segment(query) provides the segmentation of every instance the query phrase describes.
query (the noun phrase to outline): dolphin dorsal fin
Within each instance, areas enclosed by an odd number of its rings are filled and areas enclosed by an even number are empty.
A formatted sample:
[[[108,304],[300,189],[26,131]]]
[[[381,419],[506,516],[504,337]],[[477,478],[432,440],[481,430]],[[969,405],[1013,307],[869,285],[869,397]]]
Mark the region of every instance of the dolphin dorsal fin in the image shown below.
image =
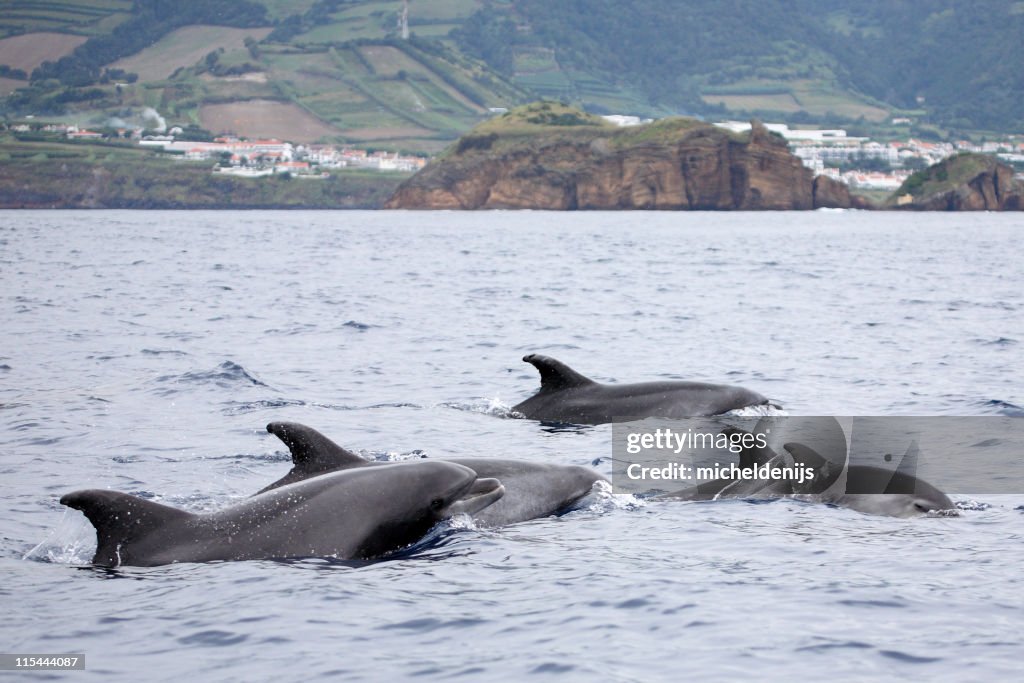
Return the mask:
[[[749,469],[769,462],[778,456],[776,452],[767,446],[763,448],[755,447],[745,448],[739,453],[739,467],[742,469]],[[727,426],[721,433],[731,436],[735,434],[750,434],[752,433],[732,426]]]
[[[191,513],[127,494],[108,490],[93,489],[73,492],[62,497],[59,503],[83,512],[96,529],[97,537],[97,549],[92,562],[101,566],[114,567],[129,563],[132,556],[132,544],[171,522],[187,520],[195,516]]]
[[[318,431],[301,423],[281,422],[274,422],[267,425],[266,430],[280,439],[290,449],[294,466],[310,469],[341,469],[347,467],[366,464],[366,459],[340,446]]]
[[[839,479],[846,469],[845,465],[841,465],[823,456],[817,451],[801,443],[795,442],[787,442],[783,447],[792,457],[795,465],[812,468],[814,474],[814,485],[820,491],[824,491]]]
[[[829,465],[829,461],[815,450],[801,443],[795,442],[784,443],[783,448],[792,456],[796,464],[810,467],[817,471],[818,470]]]
[[[370,463],[364,458],[343,448],[315,429],[299,423],[283,422],[273,422],[265,426],[268,432],[278,437],[290,450],[294,467],[286,476],[261,490],[257,493],[262,493],[281,486],[299,481],[328,472],[364,466]]]
[[[595,384],[594,381],[579,373],[563,363],[553,358],[538,354],[531,354],[523,357],[523,361],[534,365],[541,374],[541,389],[564,389]]]

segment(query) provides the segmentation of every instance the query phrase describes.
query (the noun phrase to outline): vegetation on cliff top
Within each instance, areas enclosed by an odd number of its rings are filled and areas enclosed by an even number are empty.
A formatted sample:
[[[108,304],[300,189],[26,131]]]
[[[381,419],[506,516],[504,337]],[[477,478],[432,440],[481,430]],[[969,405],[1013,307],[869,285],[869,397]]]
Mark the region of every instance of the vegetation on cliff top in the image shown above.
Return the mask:
[[[909,195],[916,200],[938,194],[952,191],[969,182],[982,173],[993,170],[998,164],[998,160],[992,156],[970,153],[964,153],[949,158],[911,175],[892,196],[888,203],[895,203],[898,197]]]
[[[577,108],[562,103],[550,101],[540,101],[517,107],[483,122],[472,131],[475,134],[525,135],[582,127],[611,130],[617,127],[601,117],[586,113]]]
[[[632,146],[650,144],[660,145],[677,142],[697,130],[708,131],[740,141],[749,140],[749,134],[735,134],[696,119],[685,117],[669,117],[638,125],[621,127],[604,119],[563,103],[548,101],[540,101],[514,108],[477,126],[449,147],[441,157],[471,153],[502,154],[513,148],[538,147],[564,143],[586,144],[600,138],[610,147],[620,149]]]

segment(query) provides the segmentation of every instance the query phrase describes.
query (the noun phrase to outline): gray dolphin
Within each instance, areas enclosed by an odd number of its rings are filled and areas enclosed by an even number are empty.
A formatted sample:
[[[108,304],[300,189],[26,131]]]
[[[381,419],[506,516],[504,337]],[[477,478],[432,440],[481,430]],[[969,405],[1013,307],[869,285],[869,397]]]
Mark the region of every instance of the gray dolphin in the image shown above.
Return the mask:
[[[728,498],[769,499],[785,497],[843,507],[870,514],[898,517],[910,517],[941,513],[946,516],[956,516],[955,506],[945,494],[927,482],[905,472],[888,470],[872,466],[850,465],[840,468],[835,467],[835,458],[826,458],[805,444],[789,442],[782,447],[792,458],[794,464],[811,468],[816,476],[801,483],[789,480],[745,480],[719,479],[682,490],[653,496],[654,500],[676,500],[691,501],[716,500]],[[754,448],[741,451],[739,467],[745,469],[768,462],[777,467],[788,466],[786,459],[769,448]],[[743,432],[730,426],[725,432]],[[911,444],[911,450],[916,452],[916,444]]]
[[[651,417],[680,418],[718,415],[743,407],[769,404],[768,399],[757,393],[740,387],[683,381],[661,381],[627,384],[602,384],[588,378],[556,359],[536,354],[524,356],[523,360],[535,366],[541,375],[541,387],[538,393],[515,406],[512,410],[530,419],[577,424],[599,424],[611,422],[616,418],[642,418]]]
[[[496,527],[552,515],[564,510],[589,493],[596,481],[607,481],[602,475],[590,468],[572,465],[562,465],[496,458],[453,458],[445,460],[468,467],[480,476],[499,479],[506,490],[504,496],[493,504],[476,512],[473,517],[480,526]],[[294,467],[283,478],[263,489],[262,493],[287,484],[334,471],[379,466],[384,463],[370,461],[341,447],[313,428],[297,423],[275,422],[267,425],[267,431],[281,439],[291,452]],[[424,460],[412,460],[402,464],[418,463]]]
[[[123,493],[106,490],[80,490],[61,497],[62,504],[82,511],[96,528],[98,544],[92,563],[103,566],[155,566],[173,563],[301,557],[374,558],[416,542],[439,521],[455,514],[476,514],[502,497],[504,490],[496,479],[481,479],[468,467],[440,461],[421,462],[333,473],[279,487],[214,513],[195,514]]]
[[[663,494],[653,497],[662,500],[702,501],[730,498],[763,499],[781,497],[792,494],[792,484],[785,480],[735,479],[721,478],[715,480],[703,482],[690,488]],[[776,467],[785,467],[782,456],[775,453],[771,448],[754,446],[742,450],[739,454],[739,467],[744,470],[767,464]],[[727,435],[747,433],[735,427],[727,427],[721,431]]]
[[[946,494],[927,482],[905,471],[862,465],[851,465],[844,469],[845,485],[837,489],[832,487],[819,491],[806,491],[814,500],[871,514],[899,517],[910,517],[941,513],[946,516],[957,515],[955,505]],[[783,447],[793,458],[796,463],[815,468],[828,461],[814,450],[800,443],[786,443]],[[916,456],[917,446],[912,443],[910,449]],[[795,496],[802,499],[804,495]]]

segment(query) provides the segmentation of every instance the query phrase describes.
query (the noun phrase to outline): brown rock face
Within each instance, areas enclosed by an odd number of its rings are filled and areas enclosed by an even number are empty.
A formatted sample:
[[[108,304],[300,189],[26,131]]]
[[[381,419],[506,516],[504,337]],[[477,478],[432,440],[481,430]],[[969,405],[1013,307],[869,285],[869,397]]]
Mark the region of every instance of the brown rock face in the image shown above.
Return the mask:
[[[816,176],[813,183],[814,208],[846,208],[869,209],[874,207],[864,198],[851,194],[847,185],[828,176]]]
[[[960,158],[954,157],[931,168],[948,177],[956,174],[970,162],[982,168],[972,170],[968,176],[950,188],[945,188],[917,197],[911,202],[900,207],[913,210],[946,211],[1009,211],[1024,210],[1024,185],[1014,179],[1012,168],[989,157],[979,157],[975,155],[966,155]],[[966,177],[960,172],[961,179]]]
[[[605,210],[628,209],[689,210],[801,210],[827,206],[847,208],[856,205],[849,194],[831,186],[821,194],[825,203],[817,203],[812,173],[788,149],[786,143],[756,122],[749,136],[737,136],[709,125],[692,122],[670,130],[661,129],[647,135],[628,129],[594,129],[503,138],[499,135],[465,137],[448,153],[399,186],[385,208],[418,209],[490,209]]]

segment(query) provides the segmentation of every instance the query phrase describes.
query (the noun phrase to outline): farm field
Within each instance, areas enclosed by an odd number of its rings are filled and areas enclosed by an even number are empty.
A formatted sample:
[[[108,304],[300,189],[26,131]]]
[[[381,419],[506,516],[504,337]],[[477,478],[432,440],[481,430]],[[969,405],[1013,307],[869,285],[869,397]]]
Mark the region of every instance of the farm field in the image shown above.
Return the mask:
[[[86,35],[98,35],[109,31],[128,18],[133,5],[132,0],[4,0],[0,6],[0,36],[5,36],[53,31],[58,31]]]
[[[77,47],[86,41],[88,37],[54,32],[38,32],[0,39],[0,64],[23,70],[28,74],[45,61],[55,61],[70,53]]]
[[[155,81],[169,78],[178,68],[191,66],[202,60],[209,52],[222,48],[227,52],[244,49],[244,41],[247,36],[260,41],[270,33],[271,28],[233,28],[218,26],[189,26],[175,30],[141,52],[119,60],[109,66],[138,74],[141,81]]]
[[[338,135],[341,131],[325,123],[295,104],[269,100],[250,100],[227,103],[203,105],[199,110],[199,118],[202,125],[215,134],[228,133],[254,138],[279,138],[294,142],[309,143]]]
[[[883,121],[888,115],[888,111],[846,92],[840,91],[827,82],[806,79],[782,82],[760,81],[742,82],[719,88],[703,95],[701,99],[710,104],[720,104],[736,112],[768,112],[791,113],[803,110],[813,115],[838,115],[854,119],[862,117],[870,121]]]

